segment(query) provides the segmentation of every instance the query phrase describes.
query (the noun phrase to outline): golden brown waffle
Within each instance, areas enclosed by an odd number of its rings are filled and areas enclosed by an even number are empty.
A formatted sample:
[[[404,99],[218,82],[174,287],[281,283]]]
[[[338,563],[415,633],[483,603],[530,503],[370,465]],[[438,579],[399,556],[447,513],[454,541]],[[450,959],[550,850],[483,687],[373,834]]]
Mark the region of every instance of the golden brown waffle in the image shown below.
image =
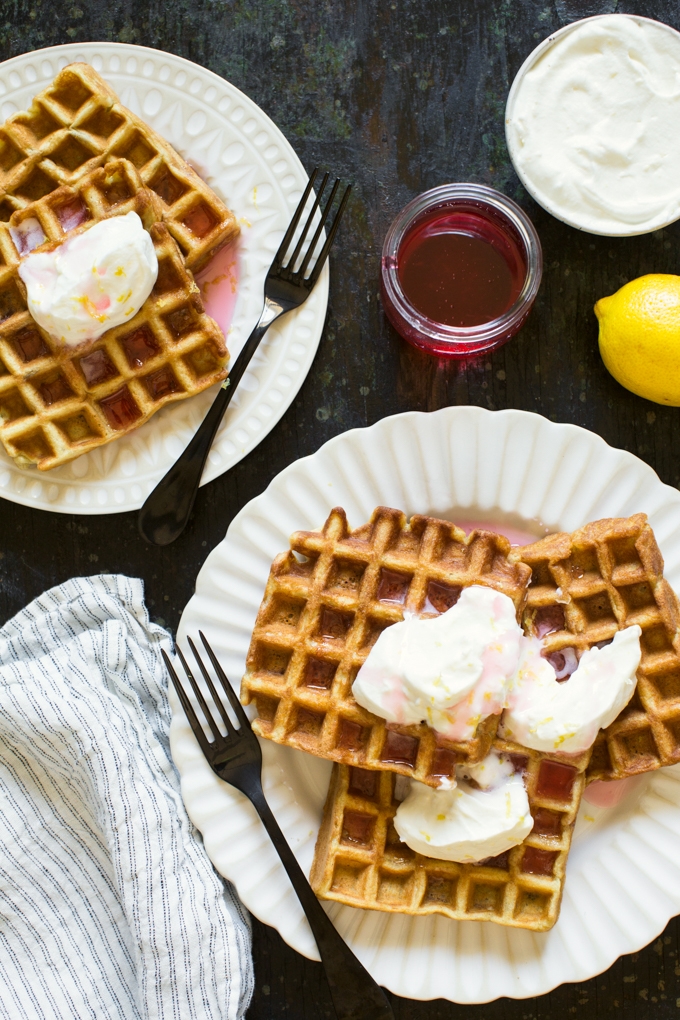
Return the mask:
[[[0,438],[9,454],[22,464],[35,464],[42,470],[51,469],[139,427],[166,403],[190,397],[225,377],[227,353],[223,335],[215,322],[205,314],[197,286],[176,244],[161,219],[160,199],[144,186],[134,166],[126,160],[116,160],[87,174],[74,187],[62,186],[0,224]],[[97,340],[73,348],[57,342],[37,326],[27,309],[25,287],[18,274],[20,252],[46,250],[98,221],[132,211],[138,212],[153,241],[159,265],[157,284],[140,310],[129,322],[109,330]]]
[[[663,558],[644,513],[625,519],[609,519],[593,522],[573,534],[555,534],[519,550],[524,561],[533,569],[524,618],[525,631],[542,637],[549,658],[558,668],[566,657],[574,662],[587,648],[610,641],[618,630],[637,623],[642,629],[641,643],[642,655],[635,696],[621,714],[596,740],[587,779],[619,779],[680,761],[680,607],[677,597],[663,576]]]
[[[163,221],[181,249],[188,268],[195,273],[222,247],[236,238],[240,230],[232,213],[177,152],[142,120],[121,104],[113,90],[88,63],[74,63],[61,70],[50,86],[35,97],[30,110],[12,115],[0,130],[0,220],[7,222],[11,214],[50,194],[62,185],[74,185],[85,175],[113,159],[126,158],[137,168],[143,181],[160,199]]]
[[[437,787],[441,778],[453,775],[455,762],[476,761],[486,755],[497,728],[497,715],[482,721],[473,740],[457,743],[445,741],[426,725],[397,727],[358,706],[351,692],[353,680],[381,631],[403,618],[405,609],[422,615],[442,613],[456,602],[462,587],[477,584],[489,586],[509,596],[520,614],[530,573],[503,536],[475,531],[468,537],[451,523],[417,515],[407,522],[403,512],[382,507],[375,509],[370,523],[351,532],[343,509],[333,509],[321,532],[296,532],[291,538],[291,549],[274,560],[253,633],[240,694],[245,705],[254,701],[259,715],[252,725],[258,735],[343,763],[398,772]]]
[[[457,920],[484,920],[543,932],[553,926],[558,917],[571,838],[583,787],[589,753],[570,759],[534,751],[498,739],[493,742],[495,750],[510,755],[517,771],[522,771],[535,827],[521,844],[492,859],[471,865],[444,861],[420,855],[401,842],[392,822],[397,808],[394,774],[335,765],[309,879],[318,897],[358,907],[416,915],[439,913]]]

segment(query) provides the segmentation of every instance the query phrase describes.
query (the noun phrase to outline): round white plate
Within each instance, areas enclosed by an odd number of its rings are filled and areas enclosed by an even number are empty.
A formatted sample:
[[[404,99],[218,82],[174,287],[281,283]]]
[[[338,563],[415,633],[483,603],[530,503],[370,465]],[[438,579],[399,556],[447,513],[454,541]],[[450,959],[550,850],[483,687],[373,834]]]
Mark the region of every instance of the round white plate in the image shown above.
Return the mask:
[[[62,45],[24,54],[0,64],[0,121],[29,106],[34,95],[46,87],[62,67],[74,61],[88,61],[112,85],[122,102],[168,140],[194,167],[235,214],[241,225],[238,292],[227,342],[233,360],[245,342],[262,309],[264,278],[308,178],[291,145],[269,117],[240,91],[214,73],[180,57],[146,47],[113,43],[83,43]],[[189,400],[167,406],[136,431],[47,473],[21,468],[0,448],[0,497],[44,510],[74,513],[99,514],[138,509],[190,440],[208,409],[216,391],[212,389]],[[270,328],[239,386],[210,453],[202,485],[222,474],[255,448],[287,410],[306,377],[319,344],[327,307],[329,274],[327,265],[306,304]]]
[[[224,540],[208,557],[180,623],[178,642],[203,629],[236,688],[243,672],[251,631],[274,555],[286,549],[292,530],[319,528],[332,506],[344,506],[353,528],[368,520],[374,507],[383,503],[413,513],[429,513],[456,521],[486,520],[540,534],[558,529],[570,531],[591,520],[646,511],[663,551],[669,583],[680,589],[680,492],[663,484],[647,465],[585,430],[517,410],[491,412],[473,407],[452,407],[429,414],[410,412],[334,438],[313,455],[290,465],[234,519]],[[570,856],[561,916],[553,930],[542,935],[483,922],[457,922],[438,916],[413,918],[331,904],[327,913],[376,980],[399,995],[417,999],[441,997],[463,1003],[481,1003],[501,996],[526,997],[544,993],[562,982],[586,980],[609,966],[620,954],[635,951],[653,939],[680,908],[680,766],[652,773],[629,785],[620,804],[607,809],[583,803]],[[220,873],[234,882],[246,906],[304,955],[318,959],[311,933],[279,861],[249,802],[210,771],[175,700],[170,742],[188,813],[203,835],[207,852]],[[271,807],[305,871],[309,873],[330,772],[330,763],[263,740],[265,790]]]

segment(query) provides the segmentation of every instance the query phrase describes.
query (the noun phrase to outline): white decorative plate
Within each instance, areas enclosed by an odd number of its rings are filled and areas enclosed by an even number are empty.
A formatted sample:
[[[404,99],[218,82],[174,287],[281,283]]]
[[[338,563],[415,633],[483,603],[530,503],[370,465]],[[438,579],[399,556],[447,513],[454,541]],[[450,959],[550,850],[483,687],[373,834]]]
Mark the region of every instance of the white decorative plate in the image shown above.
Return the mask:
[[[214,73],[180,57],[149,48],[117,43],[65,44],[18,56],[0,64],[0,121],[29,105],[34,95],[45,88],[63,66],[74,61],[88,61],[114,87],[122,102],[164,136],[194,167],[236,215],[242,229],[238,252],[238,287],[227,338],[232,360],[239,352],[262,310],[264,277],[308,178],[291,145],[267,115],[240,91]],[[0,447],[0,496],[28,506],[62,512],[96,514],[138,509],[189,441],[211,404],[215,390],[210,390],[194,398],[168,406],[135,432],[48,473],[19,468]],[[308,373],[321,336],[327,306],[329,273],[326,265],[313,293],[302,308],[288,315],[270,329],[239,386],[210,453],[203,479],[203,485],[236,464],[266,436],[290,405]]]
[[[197,579],[196,593],[183,613],[177,640],[204,630],[236,688],[240,682],[251,632],[273,557],[287,548],[292,530],[319,528],[332,506],[344,506],[353,527],[366,521],[377,504],[464,521],[484,520],[538,535],[550,530],[572,530],[591,520],[646,511],[662,549],[669,583],[680,589],[680,492],[663,484],[647,465],[585,430],[517,410],[491,412],[473,407],[453,407],[429,414],[410,412],[334,438],[313,455],[290,465],[234,519],[223,542],[210,554]],[[457,922],[437,916],[413,918],[332,904],[327,909],[335,924],[376,980],[399,995],[417,999],[441,997],[463,1003],[485,1002],[501,996],[528,997],[544,993],[562,982],[586,980],[606,968],[621,954],[635,951],[653,939],[680,908],[680,765],[627,782],[620,804],[609,808],[583,802],[569,861],[561,918],[550,933],[538,934],[481,922]],[[247,800],[211,773],[175,700],[170,742],[188,813],[203,835],[206,849],[217,869],[235,884],[244,903],[260,919],[277,928],[287,942],[309,958],[318,958],[309,927],[270,842]],[[303,868],[309,874],[331,763],[263,740],[266,796]]]

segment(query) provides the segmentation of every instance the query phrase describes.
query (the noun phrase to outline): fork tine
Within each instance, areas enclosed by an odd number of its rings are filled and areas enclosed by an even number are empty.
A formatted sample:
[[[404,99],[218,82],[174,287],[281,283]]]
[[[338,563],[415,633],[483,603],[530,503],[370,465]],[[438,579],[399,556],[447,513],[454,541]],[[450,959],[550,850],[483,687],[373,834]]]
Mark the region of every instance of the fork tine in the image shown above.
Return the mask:
[[[319,223],[312,240],[308,248],[307,252],[298,272],[301,279],[305,279],[304,278],[308,265],[324,226],[328,218],[338,188],[340,184],[340,180],[336,178],[330,196],[326,203]]]
[[[327,171],[315,196],[315,200],[304,227],[301,232],[298,242],[292,256],[287,263],[286,268],[293,274],[296,261],[299,256],[316,212],[320,205],[321,199],[330,175]]]
[[[242,727],[251,730],[251,726],[250,721],[229,681],[206,638],[202,631],[198,632],[224,689],[231,706]]]
[[[184,688],[165,650],[162,650],[162,654],[167,670],[172,681],[193,732],[196,737],[203,752],[207,756],[209,749],[209,743],[206,739],[203,728],[196,715]]]
[[[228,734],[232,736],[236,733],[236,729],[228,715],[223,703],[219,697],[216,690],[211,677],[206,668],[190,636],[187,640],[196,661],[200,669],[208,687],[214,703],[217,707],[227,729]]]
[[[282,263],[293,237],[302,213],[319,172],[319,168],[315,167],[310,177],[301,199],[274,258],[274,263]]]
[[[352,185],[348,185],[343,195],[332,225],[330,229],[325,243],[318,257],[310,276],[306,282],[310,286],[314,286],[325,263],[343,214],[352,189]]]
[[[223,741],[222,736],[209,708],[197,683],[178,644],[176,650],[192,688],[216,741]]]

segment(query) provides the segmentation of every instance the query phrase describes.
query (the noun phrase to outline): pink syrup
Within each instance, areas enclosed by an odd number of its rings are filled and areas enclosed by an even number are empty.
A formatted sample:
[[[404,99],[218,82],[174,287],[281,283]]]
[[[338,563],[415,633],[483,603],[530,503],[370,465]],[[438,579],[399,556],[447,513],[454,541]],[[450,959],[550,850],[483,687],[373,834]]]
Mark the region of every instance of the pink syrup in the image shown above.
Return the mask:
[[[457,518],[454,523],[468,534],[474,530],[480,530],[491,531],[505,536],[513,546],[521,546],[531,544],[538,540],[538,536],[534,533],[529,532],[509,525],[496,523],[491,521],[482,521],[472,520],[459,521]]]
[[[624,779],[611,781],[595,781],[586,787],[583,796],[584,800],[598,807],[613,807],[619,804],[638,784],[642,776],[632,776]]]
[[[207,314],[214,319],[227,337],[233,318],[237,298],[240,275],[240,253],[237,245],[230,245],[218,252],[205,269],[200,272],[196,278]]]

